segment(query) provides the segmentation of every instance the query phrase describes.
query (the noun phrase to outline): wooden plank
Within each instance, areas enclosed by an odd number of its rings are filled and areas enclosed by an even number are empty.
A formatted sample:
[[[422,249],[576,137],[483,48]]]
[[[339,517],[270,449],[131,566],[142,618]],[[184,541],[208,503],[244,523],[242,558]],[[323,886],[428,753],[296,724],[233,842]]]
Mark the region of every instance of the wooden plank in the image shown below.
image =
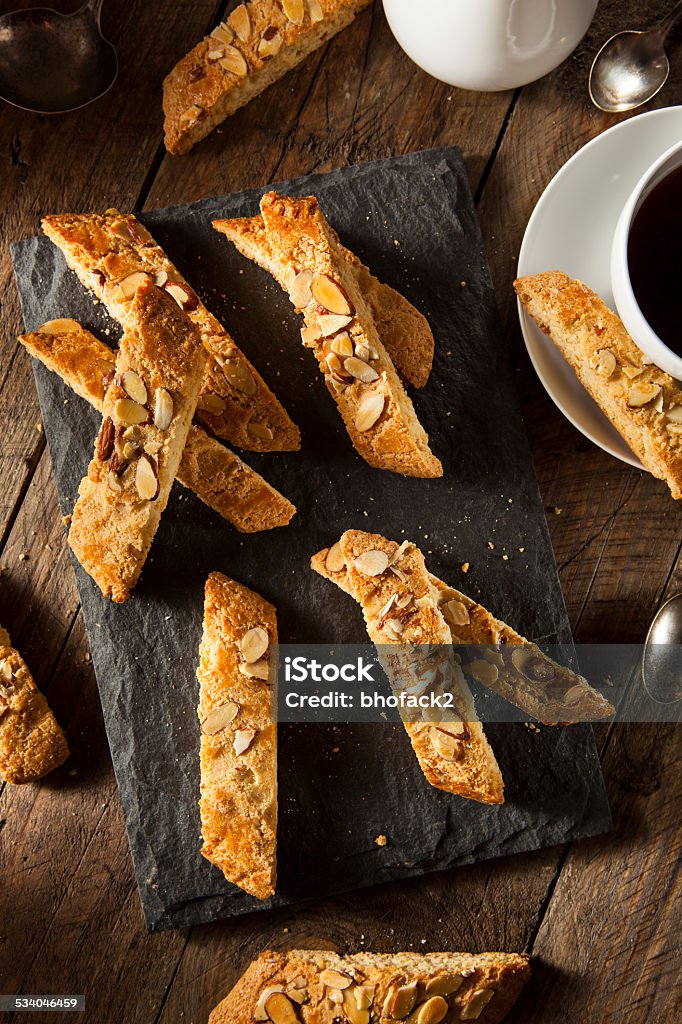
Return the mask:
[[[446,145],[462,146],[472,184],[475,191],[511,103],[511,93],[477,93],[456,91],[421,72],[399,49],[388,28],[380,4],[374,4],[326,46],[227,121],[219,130],[184,157],[165,156],[149,194],[147,205],[157,207],[261,185],[268,182],[411,151]]]

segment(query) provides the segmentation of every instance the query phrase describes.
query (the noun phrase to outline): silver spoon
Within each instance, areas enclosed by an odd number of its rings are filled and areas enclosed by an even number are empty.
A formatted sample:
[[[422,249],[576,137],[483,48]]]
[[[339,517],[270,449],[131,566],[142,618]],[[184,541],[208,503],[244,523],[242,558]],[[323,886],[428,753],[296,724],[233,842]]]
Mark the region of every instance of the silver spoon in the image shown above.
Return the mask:
[[[658,611],[652,622],[647,635],[643,651],[641,671],[645,689],[651,698],[658,704],[672,704],[682,699],[682,594],[677,594],[665,602]]]
[[[14,11],[0,18],[0,98],[17,107],[39,113],[59,113],[78,109],[99,98],[111,88],[118,74],[118,60],[116,50],[101,34],[100,17],[104,0],[86,0],[74,14],[65,15],[48,8],[37,8]]]
[[[608,112],[620,112],[634,109],[649,101],[658,93],[668,79],[670,68],[663,44],[682,13],[682,0],[679,1],[668,15],[647,31],[622,31],[611,37],[602,47],[595,57],[589,76],[589,93],[593,103],[599,108]]]

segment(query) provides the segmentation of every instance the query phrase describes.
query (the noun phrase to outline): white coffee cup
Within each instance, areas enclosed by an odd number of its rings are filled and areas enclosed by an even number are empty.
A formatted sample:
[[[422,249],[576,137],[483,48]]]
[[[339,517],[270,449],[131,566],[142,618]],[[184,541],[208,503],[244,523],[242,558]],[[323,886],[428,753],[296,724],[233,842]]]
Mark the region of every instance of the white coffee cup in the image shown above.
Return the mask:
[[[619,218],[612,244],[610,269],[613,294],[618,312],[628,332],[642,352],[657,366],[678,380],[682,380],[682,358],[668,347],[658,336],[646,319],[640,308],[632,286],[628,256],[628,244],[633,221],[643,202],[655,187],[673,171],[682,165],[682,143],[677,143],[658,158],[642,176],[627,200]]]
[[[518,87],[545,75],[567,58],[583,37],[593,18],[599,0],[383,0],[385,13],[390,27],[399,44],[413,61],[430,74],[454,86],[481,91],[495,91]]]

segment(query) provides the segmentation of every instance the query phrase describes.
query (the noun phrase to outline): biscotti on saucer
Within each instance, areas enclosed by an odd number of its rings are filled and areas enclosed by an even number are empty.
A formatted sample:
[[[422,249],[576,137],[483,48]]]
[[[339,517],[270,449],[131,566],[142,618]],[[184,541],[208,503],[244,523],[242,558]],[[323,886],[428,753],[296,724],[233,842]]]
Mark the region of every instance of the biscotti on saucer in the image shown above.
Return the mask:
[[[0,627],[0,776],[6,783],[21,784],[38,781],[63,763],[69,757],[69,749],[63,732],[43,696],[38,689],[22,657],[12,646],[7,631]]]
[[[514,285],[518,297],[543,332],[548,334],[586,389],[646,468],[656,477],[667,482],[674,499],[682,499],[682,388],[672,377],[645,359],[618,316],[587,286],[557,270],[518,279]]]
[[[90,288],[126,330],[134,328],[130,313],[132,301],[139,285],[147,279],[165,290],[196,325],[209,354],[196,415],[216,435],[245,450],[260,451],[299,450],[300,432],[258,372],[238,347],[229,333],[210,312],[144,226],[133,216],[110,210],[103,214],[68,214],[48,216],[42,222],[44,232],[62,251],[69,267],[74,270],[85,287]]]
[[[184,154],[233,113],[267,88],[348,25],[370,0],[250,0],[237,6],[223,22],[189,52],[166,77],[163,88],[165,147],[173,154]]]
[[[196,405],[206,359],[199,331],[166,292],[147,281],[141,283],[131,304],[130,315],[134,327],[123,336],[117,355],[115,376],[106,389],[103,406],[103,419],[87,475],[82,481],[72,516],[69,543],[78,560],[106,596],[123,603],[137,582],[163,513],[181,460]]]
[[[521,954],[494,952],[476,954],[439,952],[430,954],[365,952],[344,956],[325,950],[294,950],[284,953],[265,951],[253,962],[228,995],[211,1013],[208,1024],[250,1024],[270,1021],[274,1024],[365,1024],[402,1020],[415,1024],[452,1024],[463,1021],[477,1021],[481,1024],[499,1024],[517,999],[531,972],[528,957]]]
[[[202,501],[229,521],[241,532],[258,532],[287,525],[297,510],[295,506],[227,447],[193,424],[189,432],[178,471],[177,480],[193,491]],[[63,319],[48,322],[35,332],[18,337],[27,351],[55,373],[79,395],[101,412],[103,406],[105,386],[115,371],[115,353],[74,320]]]
[[[277,671],[270,663],[277,640],[276,609],[253,591],[219,573],[211,573],[205,587],[204,627],[197,675],[200,683],[199,717],[201,725],[201,790],[200,807],[204,856],[223,871],[227,880],[263,901],[274,893],[276,877],[277,790],[277,725],[272,721],[270,680]]]

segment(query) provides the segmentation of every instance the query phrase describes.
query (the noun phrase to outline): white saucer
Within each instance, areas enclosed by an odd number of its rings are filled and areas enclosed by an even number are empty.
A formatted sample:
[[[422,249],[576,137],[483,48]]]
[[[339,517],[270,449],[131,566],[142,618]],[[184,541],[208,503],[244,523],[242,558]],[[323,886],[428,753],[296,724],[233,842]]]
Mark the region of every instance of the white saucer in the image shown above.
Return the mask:
[[[547,186],[536,206],[527,226],[519,256],[518,275],[523,276],[549,270],[560,270],[583,281],[614,310],[610,276],[610,252],[613,235],[622,207],[643,173],[667,149],[682,139],[682,105],[645,113],[620,123],[589,142],[566,163]],[[583,387],[549,338],[542,333],[519,303],[520,324],[529,355],[543,385],[559,409],[583,434],[607,452],[640,469],[641,464]]]

